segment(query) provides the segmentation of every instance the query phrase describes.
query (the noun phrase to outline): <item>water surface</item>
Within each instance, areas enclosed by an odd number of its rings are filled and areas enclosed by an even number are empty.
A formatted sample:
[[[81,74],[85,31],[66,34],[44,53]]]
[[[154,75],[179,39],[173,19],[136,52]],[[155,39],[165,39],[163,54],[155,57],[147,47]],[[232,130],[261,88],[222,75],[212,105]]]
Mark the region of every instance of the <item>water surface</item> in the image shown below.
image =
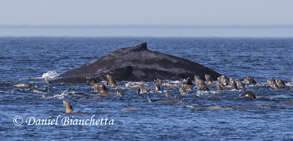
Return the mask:
[[[1,117],[0,136],[2,140],[30,140],[81,139],[86,140],[90,139],[113,140],[117,139],[134,140],[140,139],[145,140],[220,140],[284,140],[293,139],[293,117],[293,106],[284,103],[293,101],[292,91],[293,65],[293,38],[287,38],[121,38],[68,38],[13,37],[9,38],[0,38],[0,103]],[[242,79],[249,75],[253,77],[259,83],[255,85],[247,85],[245,90],[232,91],[228,88],[221,92],[216,91],[215,87],[209,87],[211,92],[204,92],[197,89],[189,91],[187,95],[181,96],[175,83],[175,88],[162,87],[163,93],[153,93],[139,96],[136,89],[124,89],[128,82],[117,82],[125,97],[103,97],[93,92],[92,86],[85,84],[46,84],[41,76],[50,71],[55,71],[59,74],[99,58],[108,53],[122,47],[132,46],[147,41],[149,49],[173,55],[194,61],[235,79]],[[13,119],[17,114],[25,119],[31,116],[38,118],[56,118],[57,116],[75,118],[91,118],[94,114],[96,118],[103,118],[114,119],[114,125],[84,126],[77,126],[49,125],[26,125],[25,120],[22,126],[14,126]],[[287,87],[276,90],[267,86],[265,82],[272,77],[281,78],[286,81]],[[218,106],[223,107],[239,107],[244,106],[250,108],[226,110],[194,110],[186,108],[186,104],[196,107]],[[64,114],[63,99],[69,101],[76,111],[84,112],[86,114]],[[253,90],[258,96],[257,100],[240,99],[238,95],[246,90]],[[21,83],[31,83],[31,88],[17,88],[6,83],[11,80],[14,84]],[[171,100],[181,102],[181,104],[173,104],[157,103],[158,100]],[[167,92],[180,98],[166,98],[163,92]],[[146,88],[152,89],[156,82],[147,82]],[[44,93],[49,97],[44,99],[41,94],[37,94],[32,91],[35,90]],[[123,108],[138,108],[138,111],[122,111]],[[109,93],[116,93],[116,89],[109,89]],[[269,108],[258,108],[264,104]]]

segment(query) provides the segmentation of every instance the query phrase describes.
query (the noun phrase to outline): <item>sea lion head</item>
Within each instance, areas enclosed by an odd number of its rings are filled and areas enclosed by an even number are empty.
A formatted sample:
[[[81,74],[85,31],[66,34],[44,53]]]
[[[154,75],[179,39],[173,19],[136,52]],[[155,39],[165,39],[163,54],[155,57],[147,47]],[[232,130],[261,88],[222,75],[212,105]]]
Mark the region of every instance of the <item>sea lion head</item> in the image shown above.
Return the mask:
[[[217,82],[224,86],[227,86],[228,84],[228,80],[227,76],[223,75],[222,75],[216,79],[219,81]]]
[[[172,95],[166,92],[165,95],[165,97],[170,98],[172,97]]]
[[[142,85],[135,85],[131,87],[134,88],[138,88],[138,93],[141,94],[146,94],[150,92],[148,89],[147,89]]]
[[[211,85],[212,83],[211,76],[207,74],[205,74],[205,78],[206,82],[207,85]]]
[[[86,82],[91,85],[93,85],[97,84],[97,81],[94,79],[90,77],[86,77]]]
[[[211,80],[211,76],[207,74],[205,74],[205,78],[207,82],[208,81]]]
[[[202,79],[201,81],[199,81],[198,87],[200,90],[209,91],[208,87],[207,87],[203,81]]]
[[[196,84],[198,85],[198,81],[201,80],[199,76],[198,75],[194,75],[194,79]]]
[[[72,105],[68,102],[64,100],[63,99],[63,103],[65,107],[65,113],[73,113],[73,109]]]
[[[121,93],[118,89],[116,95],[117,93],[117,96],[121,97],[125,94]]]
[[[94,87],[94,92],[96,92],[100,94],[102,96],[115,96],[113,95],[108,93],[107,90],[106,86],[103,84],[96,84]]]
[[[241,88],[245,88],[244,83],[243,85],[242,81],[238,80],[235,82],[237,83],[237,87],[243,89]]]
[[[230,83],[232,91],[233,90],[237,90],[238,89],[235,81],[231,78],[230,79]]]
[[[269,80],[267,80],[267,84],[271,87],[277,89],[279,87],[276,82],[276,81],[273,77]]]
[[[155,86],[154,92],[155,90],[155,92],[159,92],[161,89],[160,90],[160,85],[158,84],[156,85]]]
[[[193,85],[192,81],[191,81],[190,77],[187,77],[186,82],[187,85]]]
[[[284,81],[285,80],[279,79],[277,80],[276,81],[277,85],[280,87],[285,87],[286,85]]]
[[[108,74],[106,76],[107,80],[110,85],[110,87],[116,87],[117,86],[116,82],[112,76]]]
[[[222,91],[223,89],[223,88],[220,83],[217,83],[217,89],[218,91]]]
[[[162,84],[164,82],[162,80],[158,78],[157,80],[156,78],[156,80],[158,84]]]
[[[187,94],[186,90],[182,88],[179,88],[179,92],[182,96],[183,95]]]
[[[256,84],[256,82],[252,77],[248,76],[247,76],[246,80],[247,80],[249,84]]]
[[[243,92],[240,96],[240,98],[250,98],[255,100],[256,98],[256,94],[251,91],[247,91]]]

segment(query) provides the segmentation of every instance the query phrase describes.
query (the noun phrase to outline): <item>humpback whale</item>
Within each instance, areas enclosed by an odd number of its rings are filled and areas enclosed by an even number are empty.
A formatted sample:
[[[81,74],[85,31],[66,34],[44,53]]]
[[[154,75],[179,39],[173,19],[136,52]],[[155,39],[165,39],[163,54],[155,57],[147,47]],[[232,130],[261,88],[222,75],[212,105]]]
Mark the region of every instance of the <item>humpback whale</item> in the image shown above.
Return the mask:
[[[211,76],[211,79],[216,80],[220,75],[220,74],[209,68],[189,60],[166,54],[150,50],[147,47],[147,43],[145,42],[133,47],[122,48],[112,52],[100,58],[93,62],[85,64],[77,68],[68,71],[49,81],[55,83],[86,83],[88,78],[93,79],[98,82],[98,81],[106,80],[107,73],[112,76],[117,80],[122,81],[152,81],[158,79],[176,80],[180,79],[184,79],[188,77],[192,77],[196,75],[203,79],[206,74]]]

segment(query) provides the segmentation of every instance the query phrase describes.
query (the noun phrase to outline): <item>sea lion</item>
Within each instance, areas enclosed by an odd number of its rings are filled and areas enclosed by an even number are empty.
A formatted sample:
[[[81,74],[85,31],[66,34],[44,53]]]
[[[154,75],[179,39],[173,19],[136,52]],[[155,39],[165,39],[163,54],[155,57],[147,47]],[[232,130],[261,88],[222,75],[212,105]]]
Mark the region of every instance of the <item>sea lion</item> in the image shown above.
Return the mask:
[[[250,109],[256,109],[256,107],[252,107],[244,106],[240,106],[238,107],[234,107],[231,109],[236,110]]]
[[[174,97],[172,95],[166,92],[164,96],[168,98]]]
[[[140,109],[137,108],[125,108],[121,109],[121,111],[135,111]]]
[[[99,85],[101,84],[95,84],[94,87],[94,91],[95,93],[99,93]]]
[[[116,81],[115,81],[113,77],[108,74],[106,76],[108,84],[109,82],[110,87],[117,87]]]
[[[175,86],[171,83],[162,83],[162,86],[167,87],[173,88]]]
[[[256,84],[256,82],[252,77],[248,76],[247,76],[246,80],[247,80],[249,84]]]
[[[14,85],[14,87],[31,87],[31,85],[29,84],[22,83]]]
[[[206,84],[208,85],[212,85],[213,83],[211,79],[211,76],[207,74],[205,76]]]
[[[134,88],[140,88],[138,90],[139,94],[145,94],[150,93],[150,90],[146,89],[143,85],[135,85],[131,87]]]
[[[275,79],[273,77],[269,80],[267,80],[267,84],[271,87],[277,89],[278,87],[278,86]]]
[[[194,80],[199,79],[201,78],[197,75],[194,75]]]
[[[86,77],[87,82],[86,80],[86,82],[91,85],[93,85],[97,84],[97,81],[94,79],[90,77]]]
[[[116,96],[112,94],[110,94],[108,93],[106,88],[105,85],[101,84],[96,84],[94,87],[94,92],[98,92],[101,96]]]
[[[30,91],[32,93],[41,94],[45,94],[47,93],[37,90],[34,89]]]
[[[283,104],[292,105],[293,105],[293,102],[286,102]]]
[[[197,86],[201,85],[204,81],[197,76],[194,76],[195,83]]]
[[[198,86],[202,84],[203,83],[205,82],[201,79],[196,79],[195,82],[196,85]]]
[[[259,106],[257,107],[259,108],[264,109],[271,108],[269,106],[265,105],[261,105]]]
[[[125,94],[121,93],[117,88],[117,91],[116,95],[120,97],[121,97]]]
[[[217,89],[218,91],[222,91],[223,89],[224,88],[220,85],[222,84],[217,83]]]
[[[219,83],[223,86],[227,86],[228,84],[228,80],[227,76],[223,75],[221,75],[221,76],[217,78],[218,83]]]
[[[180,83],[178,84],[179,88],[181,88],[185,90],[189,90],[188,91],[192,90],[192,89],[191,85],[189,85]]]
[[[63,103],[65,108],[65,113],[68,114],[84,114],[81,112],[74,112],[72,105],[68,102],[64,100],[63,99]]]
[[[237,83],[237,87],[241,89],[245,88],[244,83],[243,85],[242,81],[238,80],[235,82]]]
[[[208,87],[207,87],[203,81],[204,80],[199,80],[198,83],[198,87],[200,90],[209,91]]]
[[[201,80],[199,76],[198,75],[194,75],[195,84],[197,84],[198,85],[200,80]]]
[[[231,77],[230,79],[230,83],[232,91],[233,90],[238,90],[236,83]]]
[[[159,100],[161,101],[156,101],[156,103],[160,103],[171,104],[183,104],[183,102],[173,101],[169,100],[163,101],[165,100]]]
[[[154,90],[155,93],[161,93],[161,89],[159,84],[156,84]]]
[[[179,88],[179,93],[182,95],[186,95],[187,93],[185,89],[181,88]]]
[[[187,77],[186,82],[187,85],[193,85],[192,81],[191,81],[190,77]]]
[[[277,80],[276,81],[276,85],[277,83],[278,87],[285,87],[286,85],[284,81],[285,80],[279,79]]]
[[[186,105],[186,108],[197,110],[231,110],[231,108],[227,107],[228,108],[216,106],[204,107],[195,107],[190,105]]]
[[[256,98],[256,94],[251,91],[247,91],[243,92],[240,96],[240,98],[250,98],[255,100]]]
[[[73,113],[74,112],[73,109],[72,105],[68,102],[64,100],[63,99],[63,103],[65,107],[65,113],[70,114],[68,113]]]
[[[51,84],[51,81],[49,79],[45,79],[45,83],[50,84]]]
[[[160,79],[156,79],[156,80],[158,84],[162,84],[164,82]]]

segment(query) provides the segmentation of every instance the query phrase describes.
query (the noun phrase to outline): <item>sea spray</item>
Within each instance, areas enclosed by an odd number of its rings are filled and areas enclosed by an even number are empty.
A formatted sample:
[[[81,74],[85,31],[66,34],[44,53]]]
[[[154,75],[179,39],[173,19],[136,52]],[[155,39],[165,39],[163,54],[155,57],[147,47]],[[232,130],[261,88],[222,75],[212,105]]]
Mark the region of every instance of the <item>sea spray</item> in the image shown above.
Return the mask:
[[[58,76],[59,74],[55,71],[49,71],[47,72],[42,74],[42,78],[45,79],[52,79]]]

